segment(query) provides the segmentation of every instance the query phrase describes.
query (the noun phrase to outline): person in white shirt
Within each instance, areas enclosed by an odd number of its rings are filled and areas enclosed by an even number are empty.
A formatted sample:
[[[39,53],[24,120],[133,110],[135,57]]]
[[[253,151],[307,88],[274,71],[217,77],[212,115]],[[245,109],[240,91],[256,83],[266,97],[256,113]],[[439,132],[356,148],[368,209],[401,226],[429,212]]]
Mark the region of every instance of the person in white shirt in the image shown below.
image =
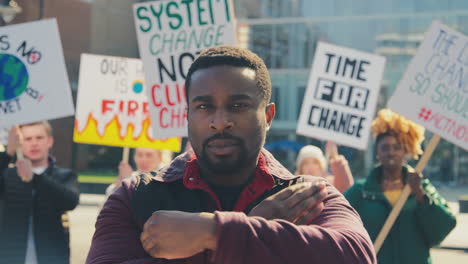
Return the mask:
[[[0,154],[0,199],[4,207],[0,230],[0,263],[20,263],[35,264],[39,263],[58,264],[69,263],[70,256],[68,227],[65,227],[64,222],[66,212],[75,208],[79,201],[79,190],[77,176],[72,170],[57,167],[49,152],[54,142],[51,127],[48,122],[44,121],[23,125],[10,131],[8,141],[7,151]],[[19,157],[15,162],[15,166],[8,167],[14,161],[17,148],[24,154],[24,158]]]

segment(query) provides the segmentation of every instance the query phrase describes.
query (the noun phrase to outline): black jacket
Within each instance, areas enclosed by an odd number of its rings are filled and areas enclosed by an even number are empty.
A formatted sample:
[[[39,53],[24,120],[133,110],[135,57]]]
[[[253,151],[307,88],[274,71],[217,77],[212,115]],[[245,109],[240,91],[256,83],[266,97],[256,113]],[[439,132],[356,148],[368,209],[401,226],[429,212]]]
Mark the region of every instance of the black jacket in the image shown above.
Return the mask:
[[[49,167],[40,175],[35,174],[32,182],[28,183],[23,182],[17,174],[16,168],[6,168],[10,158],[4,153],[0,153],[0,205],[4,207],[0,210],[0,263],[24,263],[25,259],[28,233],[29,216],[33,214],[33,226],[38,264],[47,263],[69,263],[70,252],[68,227],[62,223],[62,216],[66,211],[74,209],[79,201],[79,188],[76,174],[69,169],[56,167],[53,160],[49,158]]]

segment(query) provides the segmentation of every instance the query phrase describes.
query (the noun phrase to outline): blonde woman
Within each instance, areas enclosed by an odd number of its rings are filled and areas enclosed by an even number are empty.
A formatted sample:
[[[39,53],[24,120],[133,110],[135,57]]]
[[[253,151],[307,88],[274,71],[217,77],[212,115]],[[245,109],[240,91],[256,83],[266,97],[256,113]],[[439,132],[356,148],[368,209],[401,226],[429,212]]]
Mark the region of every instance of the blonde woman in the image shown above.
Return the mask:
[[[338,155],[336,149],[336,144],[332,142],[328,141],[326,145],[326,151],[329,157],[329,163],[332,174],[330,174],[327,169],[328,166],[327,161],[321,149],[312,145],[305,146],[300,150],[296,160],[296,175],[307,175],[320,176],[324,178],[341,192],[343,192],[353,185],[354,181],[347,161],[343,155]]]

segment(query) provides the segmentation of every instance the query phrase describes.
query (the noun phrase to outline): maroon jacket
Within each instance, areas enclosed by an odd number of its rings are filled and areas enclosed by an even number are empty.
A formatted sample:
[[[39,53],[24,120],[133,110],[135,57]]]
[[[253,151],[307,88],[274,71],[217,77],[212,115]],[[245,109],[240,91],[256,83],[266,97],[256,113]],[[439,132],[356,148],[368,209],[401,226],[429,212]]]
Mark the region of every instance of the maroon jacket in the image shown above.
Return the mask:
[[[199,264],[208,263],[230,264],[287,263],[376,263],[376,258],[371,241],[357,213],[333,186],[327,184],[328,195],[324,202],[324,211],[309,225],[298,225],[282,220],[269,220],[259,217],[250,217],[246,215],[255,205],[265,198],[289,185],[297,182],[298,177],[293,175],[286,169],[264,149],[260,156],[255,177],[246,187],[240,195],[233,212],[223,212],[218,199],[205,181],[201,178],[195,155],[183,154],[175,159],[171,165],[156,175],[150,175],[134,177],[123,182],[122,186],[113,193],[106,202],[98,217],[90,251],[87,260],[88,264],[119,263]],[[218,243],[216,252],[206,251],[186,259],[178,260],[155,259],[146,254],[140,242],[140,236],[145,221],[155,210],[177,210],[189,212],[215,212],[218,228]],[[321,179],[317,177],[304,177],[308,181],[317,181]]]

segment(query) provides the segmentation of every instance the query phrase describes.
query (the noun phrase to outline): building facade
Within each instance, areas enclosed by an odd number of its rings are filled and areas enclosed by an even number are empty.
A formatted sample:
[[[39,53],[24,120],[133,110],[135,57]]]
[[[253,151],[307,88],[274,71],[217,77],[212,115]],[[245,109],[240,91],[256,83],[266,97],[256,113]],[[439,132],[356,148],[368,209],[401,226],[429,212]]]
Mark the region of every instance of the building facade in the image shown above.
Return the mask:
[[[297,122],[317,42],[324,41],[385,56],[387,60],[378,109],[385,106],[429,26],[434,19],[468,35],[468,0],[437,1],[400,0],[384,1],[360,0],[233,0],[238,24],[238,35],[239,45],[250,48],[264,59],[270,71],[273,89],[272,101],[277,105],[277,115],[268,136],[268,147],[290,170],[294,170],[294,161],[299,148],[306,144],[325,145],[321,141],[296,135]],[[35,20],[41,17],[57,17],[72,89],[76,92],[79,64],[79,56],[82,52],[129,57],[139,57],[131,4],[148,0],[42,0],[38,1],[16,0],[24,11],[10,23],[18,23]],[[73,118],[54,121],[59,141],[54,152],[62,160],[69,160],[61,165],[71,165],[80,170],[115,170],[122,149],[71,143]],[[468,182],[468,155],[466,151],[442,140],[425,172],[428,176],[447,181]],[[344,147],[338,150],[348,158],[355,176],[360,177],[375,163],[372,139],[366,152]],[[441,176],[440,167],[449,172]]]
[[[400,0],[386,1],[356,0],[351,1],[341,0],[322,1],[318,0],[239,0],[235,2],[237,21],[249,34],[244,43],[264,59],[271,73],[273,89],[272,101],[277,105],[277,115],[269,135],[268,142],[295,142],[299,144],[273,144],[277,147],[271,150],[293,171],[297,145],[312,144],[323,146],[324,142],[296,135],[297,120],[305,91],[317,41],[323,41],[385,56],[387,60],[378,106],[378,110],[385,106],[401,77],[423,38],[425,32],[434,20],[438,20],[456,30],[468,35],[468,1],[459,0],[449,1],[435,1]],[[425,173],[438,180],[451,181],[465,181],[468,173],[468,153],[462,149],[442,140],[427,167]],[[373,140],[365,152],[343,147],[339,149],[350,161],[353,173],[357,176],[363,176],[375,162],[374,157]],[[441,175],[439,167],[448,172]]]

